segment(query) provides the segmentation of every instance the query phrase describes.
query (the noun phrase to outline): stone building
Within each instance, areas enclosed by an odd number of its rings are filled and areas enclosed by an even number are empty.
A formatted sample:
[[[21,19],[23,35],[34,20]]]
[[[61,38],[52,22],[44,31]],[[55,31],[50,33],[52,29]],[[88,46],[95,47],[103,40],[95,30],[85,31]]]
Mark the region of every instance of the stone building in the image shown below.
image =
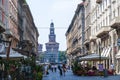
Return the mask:
[[[42,44],[38,44],[38,53],[42,52],[43,46]]]
[[[36,54],[38,50],[37,51],[38,43],[38,38],[39,34],[37,29],[34,23],[34,21],[28,5],[27,4],[25,0],[0,0],[0,8],[1,6],[0,12],[1,16],[0,14],[0,35],[2,36],[0,36],[3,41],[1,42],[0,43],[4,45],[5,46],[5,50],[4,54],[7,53],[13,53],[13,49],[18,52],[25,55],[24,52],[24,51],[28,53],[27,56],[30,52],[30,56],[31,54],[36,55]]]
[[[8,25],[8,20],[9,16],[8,18],[8,11],[9,13],[8,9],[8,5],[9,1],[7,0],[0,0],[0,55],[1,54],[5,53],[5,47],[6,49],[5,45],[6,44],[1,41],[1,40],[6,39],[5,34],[4,34],[6,30],[6,28],[10,27]]]
[[[100,61],[103,63],[103,67],[107,69],[109,69],[111,64],[114,64],[115,66],[116,72],[119,73],[120,71],[120,31],[119,27],[120,7],[120,0],[84,0],[85,16],[85,21],[84,38],[84,42],[85,54],[90,54],[94,53],[99,54],[100,58],[102,56],[109,58],[108,59]],[[74,40],[76,36],[75,34],[77,34],[76,26],[76,22],[79,22],[79,19],[77,18],[73,18],[72,25],[72,27],[70,26],[67,31],[66,33],[67,45],[67,54],[72,54],[72,50],[75,54],[76,53],[75,49],[74,51],[75,45],[73,49],[72,46],[73,48],[73,43],[74,41],[77,45],[81,42],[77,43],[77,39],[76,41]],[[74,33],[74,37],[73,35]]]
[[[108,60],[104,60],[102,61],[104,68],[109,69],[111,64],[114,64],[116,67],[115,68],[117,72],[120,72],[119,57],[119,44],[118,46],[119,40],[119,21],[120,11],[120,7],[119,5],[120,1],[118,0],[95,0],[97,1],[93,0],[86,0],[85,3],[85,9],[87,13],[89,11],[86,9],[89,8],[90,13],[88,14],[86,13],[85,15],[87,16],[90,15],[90,24],[88,23],[87,18],[85,22],[86,22],[85,25],[90,25],[90,34],[88,37],[89,39],[89,51],[92,53],[96,53],[100,55],[100,56],[104,56],[109,58]],[[90,3],[90,6],[88,7],[86,7],[89,5]]]
[[[8,0],[1,0],[0,3],[0,33],[3,33],[5,30],[7,26],[8,28],[8,18],[7,20],[8,16]]]
[[[78,57],[78,56],[82,56],[86,54],[85,53],[84,48],[85,50],[84,45],[85,36],[84,38],[85,35],[84,34],[84,28],[85,24],[84,20],[85,22],[84,18],[85,20],[84,13],[85,15],[84,10],[84,2],[83,2],[79,4],[78,5],[73,18],[68,29],[68,31],[67,29],[65,36],[66,34],[67,48],[67,55],[69,55],[70,60],[71,58],[74,59]]]
[[[29,5],[27,5],[26,3],[24,4],[23,5],[24,9],[23,7],[23,26],[22,24],[23,28],[23,36],[24,34],[23,39],[23,43],[29,44],[26,46],[28,47],[23,48],[28,51],[29,51],[30,55],[32,55],[32,52],[34,56],[35,55],[38,53],[38,38],[39,34],[37,29],[34,23],[34,19],[33,18],[30,10]]]
[[[44,55],[45,55],[42,49],[43,49],[43,45],[42,44],[38,44],[38,50],[37,59],[42,63],[44,63],[44,57],[45,59]]]
[[[54,24],[55,23],[51,22],[50,27],[49,41],[49,42],[44,45],[46,45],[45,58],[45,62],[53,63],[57,63],[58,61],[59,47],[59,43],[56,42],[56,37],[55,33],[54,29],[55,31]]]
[[[91,46],[90,48],[90,39],[89,38],[91,34],[91,6],[92,6],[90,2],[90,0],[85,0],[85,4],[84,2],[85,6],[84,4],[85,10],[85,30],[84,28],[85,38],[84,44],[85,48],[85,53],[87,54],[91,53],[90,50]]]
[[[23,31],[24,33],[23,26],[23,7],[24,9],[23,4],[26,4],[25,0],[18,0],[18,33],[20,37],[19,36],[19,41],[22,41],[23,39]]]
[[[17,13],[18,15],[17,11],[18,13],[17,6],[17,0],[11,0],[13,1],[9,0],[1,0],[0,3],[1,8],[2,6],[1,11],[1,16],[0,14],[1,18],[2,21],[0,22],[2,22],[5,28],[3,33],[1,33],[2,44],[4,44],[5,48],[4,46],[5,51],[4,54],[7,53],[5,54],[9,54],[9,50],[11,53],[12,48],[15,48],[19,40],[18,29],[18,25],[17,27],[18,21]]]
[[[6,34],[5,32],[7,40],[10,38],[12,38],[11,42],[12,40],[11,44],[11,48],[15,48],[17,44],[19,41],[18,27],[18,9],[17,8],[18,4],[17,1],[19,0],[9,0],[8,8],[9,12],[9,18],[8,19],[9,23],[8,21],[9,25],[8,23],[8,28],[6,28]]]

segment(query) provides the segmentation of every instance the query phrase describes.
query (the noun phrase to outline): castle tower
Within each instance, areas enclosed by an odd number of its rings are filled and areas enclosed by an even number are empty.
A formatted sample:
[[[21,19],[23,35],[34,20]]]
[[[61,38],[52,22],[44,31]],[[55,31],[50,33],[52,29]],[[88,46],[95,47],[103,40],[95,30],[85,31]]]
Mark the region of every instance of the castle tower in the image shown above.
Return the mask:
[[[56,37],[55,33],[54,29],[55,31],[54,24],[55,23],[51,22],[50,27],[49,41],[50,42],[46,43],[46,47],[45,58],[45,62],[56,63],[58,62],[58,57],[59,49],[58,51],[59,47],[59,43],[56,42]]]

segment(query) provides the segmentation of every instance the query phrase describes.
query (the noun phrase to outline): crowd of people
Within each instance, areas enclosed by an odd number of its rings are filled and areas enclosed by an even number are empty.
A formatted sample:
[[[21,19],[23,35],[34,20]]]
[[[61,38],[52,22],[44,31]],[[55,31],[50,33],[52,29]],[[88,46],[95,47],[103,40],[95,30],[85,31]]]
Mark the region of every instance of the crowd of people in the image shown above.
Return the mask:
[[[44,66],[44,74],[47,75],[49,74],[49,70],[51,70],[51,72],[57,72],[58,69],[60,76],[65,76],[65,74],[68,68],[66,65],[67,64],[48,64],[50,65],[47,64],[45,65]]]

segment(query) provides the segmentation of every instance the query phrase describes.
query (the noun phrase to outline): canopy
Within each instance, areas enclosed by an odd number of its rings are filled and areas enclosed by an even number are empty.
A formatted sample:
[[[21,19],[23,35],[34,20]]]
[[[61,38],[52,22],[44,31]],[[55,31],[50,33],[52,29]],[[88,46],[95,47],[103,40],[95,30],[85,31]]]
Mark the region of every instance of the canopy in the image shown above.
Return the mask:
[[[24,59],[24,56],[18,53],[13,53],[15,54],[11,54],[10,53],[9,58],[22,58],[23,57]],[[7,57],[6,54],[1,54],[0,57],[5,58]]]
[[[80,57],[79,60],[82,61],[96,61],[109,59],[110,58],[103,56],[99,56],[101,55],[93,53],[88,55],[87,55],[83,57]]]
[[[119,59],[120,59],[120,49],[116,55],[116,58]]]
[[[11,49],[10,50],[9,58],[24,58],[27,57]],[[7,55],[5,54],[0,54],[0,57],[5,58],[7,58]]]

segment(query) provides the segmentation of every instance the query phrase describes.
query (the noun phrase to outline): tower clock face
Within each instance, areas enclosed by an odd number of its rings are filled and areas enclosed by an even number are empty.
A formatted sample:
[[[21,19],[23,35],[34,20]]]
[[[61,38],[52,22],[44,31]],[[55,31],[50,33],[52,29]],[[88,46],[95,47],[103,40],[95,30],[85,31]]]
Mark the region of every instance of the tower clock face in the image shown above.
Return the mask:
[[[53,33],[53,31],[50,32]]]

